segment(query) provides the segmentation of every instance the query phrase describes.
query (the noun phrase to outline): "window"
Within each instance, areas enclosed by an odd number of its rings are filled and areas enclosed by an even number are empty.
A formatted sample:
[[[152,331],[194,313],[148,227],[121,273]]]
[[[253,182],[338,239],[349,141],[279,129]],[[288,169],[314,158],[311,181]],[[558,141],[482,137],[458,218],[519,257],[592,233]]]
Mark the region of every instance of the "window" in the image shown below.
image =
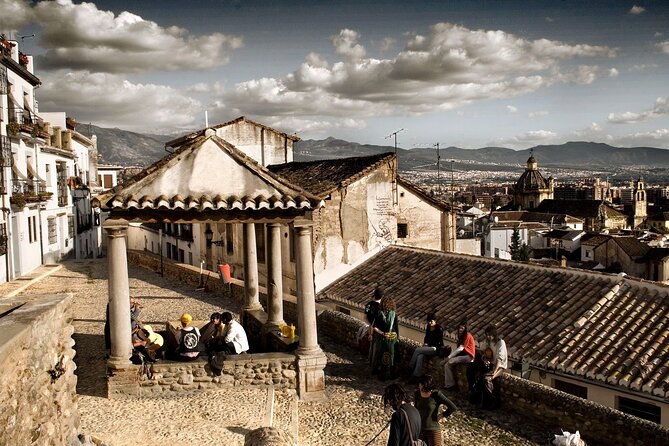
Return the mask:
[[[349,309],[345,307],[341,306],[337,306],[337,311],[347,315],[350,315],[351,313]]]
[[[234,248],[233,243],[233,224],[225,224],[226,251],[226,253],[232,255],[234,251],[233,248]]]
[[[0,255],[5,255],[7,252],[7,245],[8,241],[6,229],[6,225],[7,224],[4,223],[0,224]]]
[[[555,379],[554,382],[554,388],[558,390],[562,391],[581,398],[587,399],[587,387],[581,386],[573,383]]]
[[[68,215],[68,238],[74,238],[74,216],[72,215]]]
[[[408,224],[406,223],[398,223],[397,226],[397,237],[400,239],[407,238],[408,234]]]
[[[113,183],[112,176],[111,174],[105,174],[107,175],[103,175],[103,187],[106,189],[112,188],[113,187]]]
[[[500,254],[499,248],[495,248],[494,251],[494,256],[495,258],[499,258],[499,252]]]
[[[28,227],[29,243],[32,243],[37,241],[37,225],[36,218],[37,217],[33,216],[32,217],[28,217]]]
[[[57,229],[56,222],[55,218],[49,218],[47,223],[48,225],[48,243],[51,244],[56,244],[58,240],[57,239]]]
[[[661,423],[661,408],[658,406],[636,400],[623,397],[618,397],[618,410],[631,415],[657,423]]]
[[[585,250],[585,257],[588,258],[592,258],[592,252],[590,250],[586,249]]]
[[[255,231],[257,255],[257,259],[259,263],[265,263],[265,224],[254,224]]]

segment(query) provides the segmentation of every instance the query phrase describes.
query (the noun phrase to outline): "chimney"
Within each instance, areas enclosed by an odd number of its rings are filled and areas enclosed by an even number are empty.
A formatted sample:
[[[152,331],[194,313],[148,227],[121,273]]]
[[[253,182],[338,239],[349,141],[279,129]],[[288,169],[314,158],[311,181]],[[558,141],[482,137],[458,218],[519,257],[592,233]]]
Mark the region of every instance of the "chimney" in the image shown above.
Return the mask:
[[[63,136],[62,138],[63,146],[62,148],[68,150],[72,151],[72,143],[71,145],[72,137],[72,131],[70,130],[66,130],[62,132]]]
[[[61,128],[58,126],[54,126],[53,129],[53,136],[52,143],[53,141],[53,146],[58,148],[62,148],[62,143]]]

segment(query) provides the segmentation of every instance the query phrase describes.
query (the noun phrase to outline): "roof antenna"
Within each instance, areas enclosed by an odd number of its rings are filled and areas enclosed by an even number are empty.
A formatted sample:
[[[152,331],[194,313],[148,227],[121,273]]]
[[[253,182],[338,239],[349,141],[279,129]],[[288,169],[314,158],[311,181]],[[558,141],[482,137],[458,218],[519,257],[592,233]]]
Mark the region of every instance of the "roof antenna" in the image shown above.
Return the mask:
[[[21,39],[21,43],[23,43],[24,39],[29,38],[34,38],[35,36],[35,34],[30,34],[32,35],[16,36],[16,37]]]
[[[397,155],[397,134],[405,130],[403,128],[399,130],[392,133],[391,133],[384,138],[386,139],[390,139],[388,138],[394,137],[394,147],[395,155]]]

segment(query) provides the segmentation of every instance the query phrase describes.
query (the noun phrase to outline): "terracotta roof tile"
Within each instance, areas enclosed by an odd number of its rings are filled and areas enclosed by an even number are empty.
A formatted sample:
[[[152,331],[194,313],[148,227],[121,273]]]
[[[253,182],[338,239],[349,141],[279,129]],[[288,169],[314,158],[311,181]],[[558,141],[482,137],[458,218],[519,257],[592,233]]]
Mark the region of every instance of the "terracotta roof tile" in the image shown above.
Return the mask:
[[[669,366],[669,288],[625,279],[612,275],[530,265],[520,263],[394,246],[387,248],[320,292],[319,296],[363,308],[375,286],[383,286],[387,294],[395,298],[400,319],[422,329],[426,312],[435,311],[449,338],[454,339],[454,330],[459,320],[466,316],[475,339],[482,340],[484,327],[494,322],[506,341],[511,358],[516,361],[524,358],[534,365],[663,397],[668,392]]]

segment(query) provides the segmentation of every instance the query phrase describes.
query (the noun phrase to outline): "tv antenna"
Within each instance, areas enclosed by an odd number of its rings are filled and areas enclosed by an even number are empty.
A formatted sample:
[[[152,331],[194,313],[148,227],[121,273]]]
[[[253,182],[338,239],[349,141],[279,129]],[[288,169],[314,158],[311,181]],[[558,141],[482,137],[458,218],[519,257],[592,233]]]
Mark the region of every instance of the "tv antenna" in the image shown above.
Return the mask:
[[[31,35],[17,36],[17,38],[20,38],[22,43],[23,43],[24,39],[30,38],[34,38],[35,36],[35,34],[29,34]]]
[[[392,137],[394,138],[394,145],[395,155],[397,155],[397,134],[405,130],[404,128],[401,129],[391,133],[384,138],[387,139],[388,139]]]

